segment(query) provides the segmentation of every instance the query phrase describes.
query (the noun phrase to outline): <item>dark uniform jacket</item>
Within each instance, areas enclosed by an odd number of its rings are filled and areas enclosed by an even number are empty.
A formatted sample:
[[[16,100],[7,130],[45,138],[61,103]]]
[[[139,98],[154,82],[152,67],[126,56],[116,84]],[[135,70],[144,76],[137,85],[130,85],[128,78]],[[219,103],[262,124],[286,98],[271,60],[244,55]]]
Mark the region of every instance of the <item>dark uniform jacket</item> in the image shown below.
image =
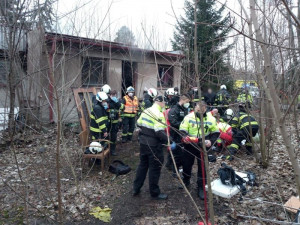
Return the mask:
[[[179,128],[181,123],[186,115],[188,114],[188,110],[182,106],[177,103],[174,107],[171,108],[168,114],[168,119],[172,128],[171,127],[170,134],[175,142],[177,142],[177,143],[181,141],[181,135],[177,132],[179,132]],[[175,130],[173,129],[174,127],[175,129]]]
[[[109,108],[107,112],[108,114],[109,121],[112,123],[118,123],[119,115],[120,111],[121,103],[120,101],[117,102],[113,101],[110,97],[108,101]]]
[[[95,104],[91,112],[90,119],[90,129],[92,136],[93,136],[97,139],[100,138],[99,134],[109,132],[107,131],[108,123],[108,118],[106,110],[104,108],[100,102],[97,102],[97,104]]]
[[[204,100],[206,103],[206,104],[210,106],[214,105],[215,101],[216,95],[215,93],[205,93],[204,96]]]

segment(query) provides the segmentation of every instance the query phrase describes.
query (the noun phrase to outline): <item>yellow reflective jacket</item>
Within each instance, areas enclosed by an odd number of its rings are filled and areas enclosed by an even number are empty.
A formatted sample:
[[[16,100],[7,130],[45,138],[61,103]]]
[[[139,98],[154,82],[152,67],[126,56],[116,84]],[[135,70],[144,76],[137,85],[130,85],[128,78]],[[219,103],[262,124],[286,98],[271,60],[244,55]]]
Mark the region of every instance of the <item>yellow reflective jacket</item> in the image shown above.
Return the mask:
[[[165,130],[167,126],[166,125],[166,121],[162,111],[162,109],[159,105],[154,103],[151,107],[144,110],[137,121],[137,125],[141,130],[139,134],[139,140],[141,144],[143,144],[153,146],[163,142],[166,143],[167,141],[167,135]]]
[[[179,130],[186,133],[188,135],[192,137],[195,137],[200,138],[201,136],[201,123],[200,118],[196,117],[195,112],[192,112],[186,116],[185,117],[180,126]],[[215,118],[206,114],[203,116],[204,132],[205,137],[215,133],[219,133],[219,129]]]
[[[242,93],[240,94],[239,94],[237,98],[237,102],[244,103],[248,103],[246,102],[253,103],[253,98],[251,94]]]

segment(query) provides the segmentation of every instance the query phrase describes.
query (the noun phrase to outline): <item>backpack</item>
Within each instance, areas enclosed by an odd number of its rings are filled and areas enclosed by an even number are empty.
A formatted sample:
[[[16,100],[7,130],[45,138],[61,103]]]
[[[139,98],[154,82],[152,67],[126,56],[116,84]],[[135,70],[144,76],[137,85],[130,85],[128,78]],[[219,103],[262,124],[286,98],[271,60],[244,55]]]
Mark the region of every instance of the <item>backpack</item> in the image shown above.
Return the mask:
[[[238,175],[235,172],[232,167],[227,166],[225,163],[222,163],[221,166],[222,167],[218,169],[218,174],[222,183],[225,185],[231,185],[233,186],[238,185],[242,195],[245,195],[247,191],[244,185],[245,182],[246,184],[246,181]]]
[[[110,172],[117,175],[117,176],[120,175],[124,175],[130,172],[131,170],[131,169],[128,165],[124,164],[121,160],[114,160],[110,166],[109,167],[109,172]]]

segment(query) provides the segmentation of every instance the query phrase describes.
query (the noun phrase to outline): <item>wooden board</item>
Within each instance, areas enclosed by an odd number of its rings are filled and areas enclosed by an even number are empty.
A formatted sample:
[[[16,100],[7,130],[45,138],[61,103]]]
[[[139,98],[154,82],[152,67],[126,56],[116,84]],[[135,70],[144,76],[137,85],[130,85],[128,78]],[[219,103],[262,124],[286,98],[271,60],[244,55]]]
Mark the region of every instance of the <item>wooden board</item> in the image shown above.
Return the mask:
[[[287,210],[294,213],[298,213],[297,212],[300,208],[300,200],[298,195],[298,197],[292,196],[284,205],[284,206],[286,209]]]
[[[90,114],[92,107],[93,103],[92,102],[92,97],[97,94],[97,89],[100,89],[95,87],[91,87],[89,88],[74,88],[73,91],[74,96],[77,108],[80,124],[83,132],[84,131],[89,129],[90,116]]]

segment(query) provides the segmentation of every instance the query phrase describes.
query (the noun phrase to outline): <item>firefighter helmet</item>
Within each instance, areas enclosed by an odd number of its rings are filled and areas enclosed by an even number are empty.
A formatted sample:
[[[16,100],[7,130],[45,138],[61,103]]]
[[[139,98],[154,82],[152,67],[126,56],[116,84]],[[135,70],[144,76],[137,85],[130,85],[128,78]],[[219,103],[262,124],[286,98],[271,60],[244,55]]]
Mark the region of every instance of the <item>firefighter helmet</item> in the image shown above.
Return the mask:
[[[101,91],[107,93],[105,94],[110,94],[111,90],[111,88],[108,84],[104,84],[106,85],[102,86],[101,90],[100,88]]]
[[[221,85],[220,88],[221,90],[224,89],[226,90],[227,89],[226,85]]]
[[[174,88],[169,88],[166,90],[166,94],[171,96],[175,95],[175,93]]]
[[[93,154],[97,154],[101,152],[102,152],[103,149],[102,146],[99,142],[92,142],[89,147],[89,151]]]
[[[148,95],[152,98],[155,98],[158,94],[157,90],[154,88],[149,88],[147,91]]]
[[[231,109],[227,109],[224,114],[225,114],[226,118],[229,120],[233,118],[234,114],[233,110]]]
[[[135,92],[135,89],[131,86],[130,85],[127,89],[127,93],[131,92]]]
[[[100,102],[107,100],[108,98],[107,94],[104,92],[98,92],[96,95],[96,100]]]

